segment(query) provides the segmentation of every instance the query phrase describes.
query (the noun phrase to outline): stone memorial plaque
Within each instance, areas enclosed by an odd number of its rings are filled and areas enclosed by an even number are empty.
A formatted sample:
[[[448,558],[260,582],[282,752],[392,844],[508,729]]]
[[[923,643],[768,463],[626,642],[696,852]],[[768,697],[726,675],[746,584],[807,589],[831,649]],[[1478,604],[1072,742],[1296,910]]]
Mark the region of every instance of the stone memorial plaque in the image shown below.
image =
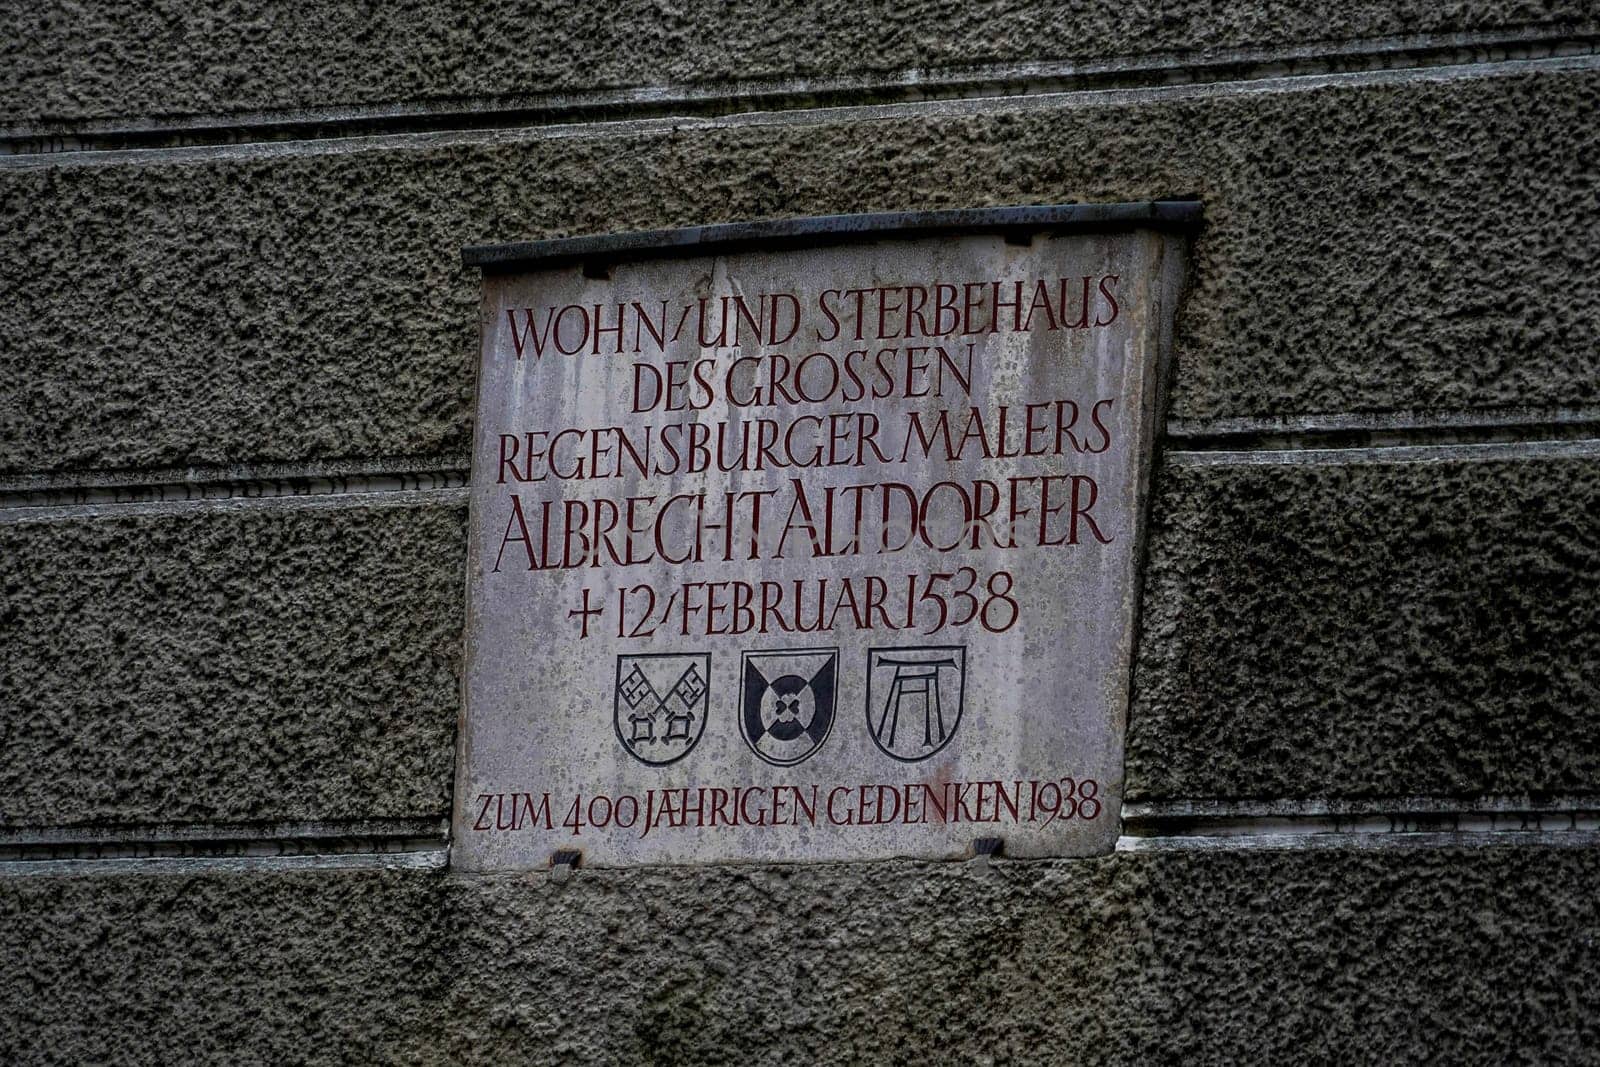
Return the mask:
[[[540,868],[568,848],[593,865],[964,857],[980,838],[1000,838],[1009,857],[1069,856],[1109,851],[1119,832],[1123,750],[1143,513],[1163,370],[1195,204],[1146,204],[846,217],[468,250],[485,272],[469,545],[465,701],[452,860],[466,870]]]

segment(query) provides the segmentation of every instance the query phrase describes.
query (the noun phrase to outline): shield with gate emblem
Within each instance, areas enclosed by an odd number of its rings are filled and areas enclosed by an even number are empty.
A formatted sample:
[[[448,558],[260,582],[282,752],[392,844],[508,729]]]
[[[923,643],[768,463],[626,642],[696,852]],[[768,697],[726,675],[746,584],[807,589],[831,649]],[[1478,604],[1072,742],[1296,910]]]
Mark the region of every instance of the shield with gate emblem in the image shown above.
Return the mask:
[[[780,766],[796,765],[813,755],[828,738],[835,718],[838,653],[836,648],[744,653],[741,687],[741,733],[755,754],[766,762]]]

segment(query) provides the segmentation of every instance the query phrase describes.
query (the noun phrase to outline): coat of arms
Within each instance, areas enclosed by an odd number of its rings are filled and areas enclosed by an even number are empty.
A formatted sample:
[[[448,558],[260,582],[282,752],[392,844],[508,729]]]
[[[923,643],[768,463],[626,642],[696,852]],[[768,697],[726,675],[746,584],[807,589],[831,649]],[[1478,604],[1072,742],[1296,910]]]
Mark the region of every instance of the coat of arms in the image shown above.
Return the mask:
[[[614,723],[618,739],[626,751],[641,762],[652,765],[667,765],[685,756],[698,742],[704,730],[708,703],[710,667],[710,653],[671,653],[663,654],[627,654],[617,656],[614,702]]]
[[[741,676],[741,733],[756,755],[770,764],[785,766],[800,763],[815,753],[827,739],[834,721],[837,684],[838,649],[806,649],[744,653]]]

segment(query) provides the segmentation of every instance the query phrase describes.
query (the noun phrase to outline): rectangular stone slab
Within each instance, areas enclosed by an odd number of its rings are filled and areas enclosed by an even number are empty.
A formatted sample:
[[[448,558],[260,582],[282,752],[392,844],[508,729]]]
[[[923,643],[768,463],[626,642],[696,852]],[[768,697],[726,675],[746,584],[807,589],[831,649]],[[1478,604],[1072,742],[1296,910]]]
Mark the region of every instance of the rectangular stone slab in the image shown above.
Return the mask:
[[[543,867],[562,849],[596,865],[955,857],[996,846],[1017,857],[1108,852],[1117,836],[1137,566],[1156,411],[1194,205],[1087,206],[824,219],[476,250],[468,258],[486,267],[469,547],[465,726],[458,769],[453,863],[474,871]]]

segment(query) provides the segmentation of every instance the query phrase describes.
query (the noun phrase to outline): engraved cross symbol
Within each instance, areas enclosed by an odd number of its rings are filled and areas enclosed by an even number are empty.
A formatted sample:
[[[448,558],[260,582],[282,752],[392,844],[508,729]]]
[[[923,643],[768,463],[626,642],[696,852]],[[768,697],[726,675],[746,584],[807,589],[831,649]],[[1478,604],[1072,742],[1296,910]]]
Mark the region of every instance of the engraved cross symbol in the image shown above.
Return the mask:
[[[599,607],[590,608],[590,598],[591,590],[586,586],[582,591],[582,605],[580,609],[575,609],[568,612],[568,617],[581,616],[581,627],[580,638],[586,638],[589,634],[589,623],[590,617],[602,614],[604,609]]]

